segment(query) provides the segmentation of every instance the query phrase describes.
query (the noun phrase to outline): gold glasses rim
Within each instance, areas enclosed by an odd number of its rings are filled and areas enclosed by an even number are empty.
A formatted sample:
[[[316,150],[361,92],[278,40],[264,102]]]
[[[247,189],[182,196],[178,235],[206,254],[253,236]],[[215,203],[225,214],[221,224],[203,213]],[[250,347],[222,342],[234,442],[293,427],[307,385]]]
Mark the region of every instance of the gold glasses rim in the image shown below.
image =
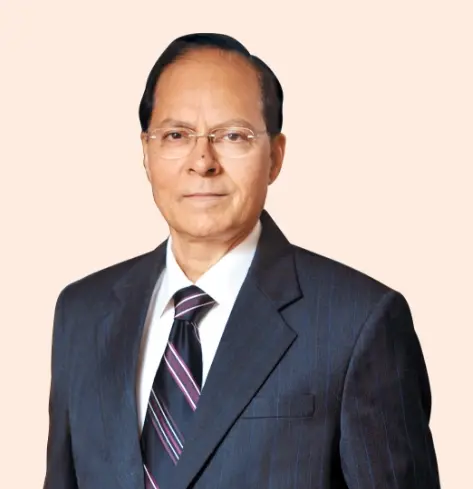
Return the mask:
[[[242,129],[249,132],[248,136],[253,140],[257,139],[260,136],[265,134],[270,135],[267,129],[258,131],[244,126],[232,125],[234,126],[226,126],[218,127],[206,132],[198,132],[190,128],[182,126],[176,126],[152,128],[144,133],[145,137],[148,139],[156,140],[154,136],[158,133],[178,131],[179,130],[186,131],[193,141],[193,143],[189,148],[189,153],[192,152],[192,148],[195,147],[198,138],[206,137],[212,144],[215,140],[215,133],[222,131],[240,130]],[[177,159],[185,155],[178,155],[176,156],[161,156],[165,159]],[[214,147],[216,152],[223,156],[229,156],[220,150],[222,148]],[[247,152],[243,154],[230,156],[232,158],[237,158],[245,156]],[[252,148],[248,148],[250,152]]]
[[[221,131],[225,131],[242,129],[246,131],[249,131],[251,136],[255,137],[260,135],[269,134],[268,129],[260,130],[256,130],[243,126],[238,126],[228,126],[215,128],[206,132],[199,132],[187,127],[181,126],[159,127],[155,128],[145,131],[145,135],[150,136],[156,133],[177,130],[182,130],[187,132],[193,137],[207,137],[211,136],[215,133]]]

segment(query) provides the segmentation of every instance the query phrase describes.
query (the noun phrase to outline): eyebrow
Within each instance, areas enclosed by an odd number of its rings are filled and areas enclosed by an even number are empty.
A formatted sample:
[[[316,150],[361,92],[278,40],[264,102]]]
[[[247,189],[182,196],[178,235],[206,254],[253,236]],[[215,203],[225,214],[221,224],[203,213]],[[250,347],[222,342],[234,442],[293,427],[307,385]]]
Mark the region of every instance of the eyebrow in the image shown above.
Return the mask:
[[[255,130],[254,126],[248,121],[242,118],[233,118],[224,121],[215,125],[213,128],[235,126],[240,126],[247,127],[253,130]],[[195,126],[189,123],[184,121],[171,118],[166,118],[158,126],[180,127],[196,130]]]

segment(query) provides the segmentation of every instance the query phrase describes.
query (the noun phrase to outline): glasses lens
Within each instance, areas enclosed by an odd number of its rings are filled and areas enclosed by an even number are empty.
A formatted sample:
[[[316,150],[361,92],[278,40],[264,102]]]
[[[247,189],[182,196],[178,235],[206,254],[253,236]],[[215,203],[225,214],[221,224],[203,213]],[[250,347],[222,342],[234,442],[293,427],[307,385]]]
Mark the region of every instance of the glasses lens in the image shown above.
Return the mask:
[[[158,129],[151,132],[150,143],[153,151],[157,153],[160,157],[172,159],[181,158],[187,155],[191,151],[193,143],[193,138],[190,131],[182,128],[168,128],[164,129]]]
[[[164,129],[156,129],[150,132],[149,140],[151,149],[160,157],[166,159],[178,159],[188,156],[194,147],[195,141],[194,135],[191,131],[184,128],[168,128]],[[248,128],[224,128],[213,131],[211,141],[215,150],[219,155],[230,158],[237,158],[246,155],[251,149],[254,143],[254,133]]]
[[[246,128],[223,128],[218,130],[214,131],[214,146],[216,151],[223,156],[233,158],[237,158],[246,155],[251,149],[254,143],[254,135],[252,131]]]

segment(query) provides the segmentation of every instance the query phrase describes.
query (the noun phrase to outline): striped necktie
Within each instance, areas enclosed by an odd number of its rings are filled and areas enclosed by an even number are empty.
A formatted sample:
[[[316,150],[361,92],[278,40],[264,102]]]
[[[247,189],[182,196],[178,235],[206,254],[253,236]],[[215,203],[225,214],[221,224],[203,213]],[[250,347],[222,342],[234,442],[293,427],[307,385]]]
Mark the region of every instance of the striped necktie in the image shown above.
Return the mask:
[[[212,298],[196,286],[192,285],[178,291],[174,296],[174,320],[165,352],[157,371],[150,395],[141,439],[145,474],[146,489],[167,489],[169,476],[180,458],[184,445],[186,433],[199,400],[202,382],[202,353],[197,324],[202,317],[216,303]]]

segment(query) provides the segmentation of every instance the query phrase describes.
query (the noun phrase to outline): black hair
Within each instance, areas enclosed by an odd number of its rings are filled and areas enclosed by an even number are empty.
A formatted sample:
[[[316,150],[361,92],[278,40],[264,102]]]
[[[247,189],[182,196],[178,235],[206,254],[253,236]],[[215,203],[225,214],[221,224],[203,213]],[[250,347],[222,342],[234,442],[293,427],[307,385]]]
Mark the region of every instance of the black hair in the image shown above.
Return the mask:
[[[165,68],[190,51],[208,47],[218,49],[222,51],[237,52],[249,61],[257,72],[260,83],[262,97],[263,115],[268,133],[273,136],[281,132],[283,120],[282,108],[283,102],[283,90],[279,81],[271,69],[259,58],[253,55],[237,40],[227,35],[215,33],[196,33],[182,36],[171,42],[157,60],[148,76],[144,92],[139,107],[139,115],[142,132],[146,132],[150,123],[154,102],[155,89],[158,81]]]

